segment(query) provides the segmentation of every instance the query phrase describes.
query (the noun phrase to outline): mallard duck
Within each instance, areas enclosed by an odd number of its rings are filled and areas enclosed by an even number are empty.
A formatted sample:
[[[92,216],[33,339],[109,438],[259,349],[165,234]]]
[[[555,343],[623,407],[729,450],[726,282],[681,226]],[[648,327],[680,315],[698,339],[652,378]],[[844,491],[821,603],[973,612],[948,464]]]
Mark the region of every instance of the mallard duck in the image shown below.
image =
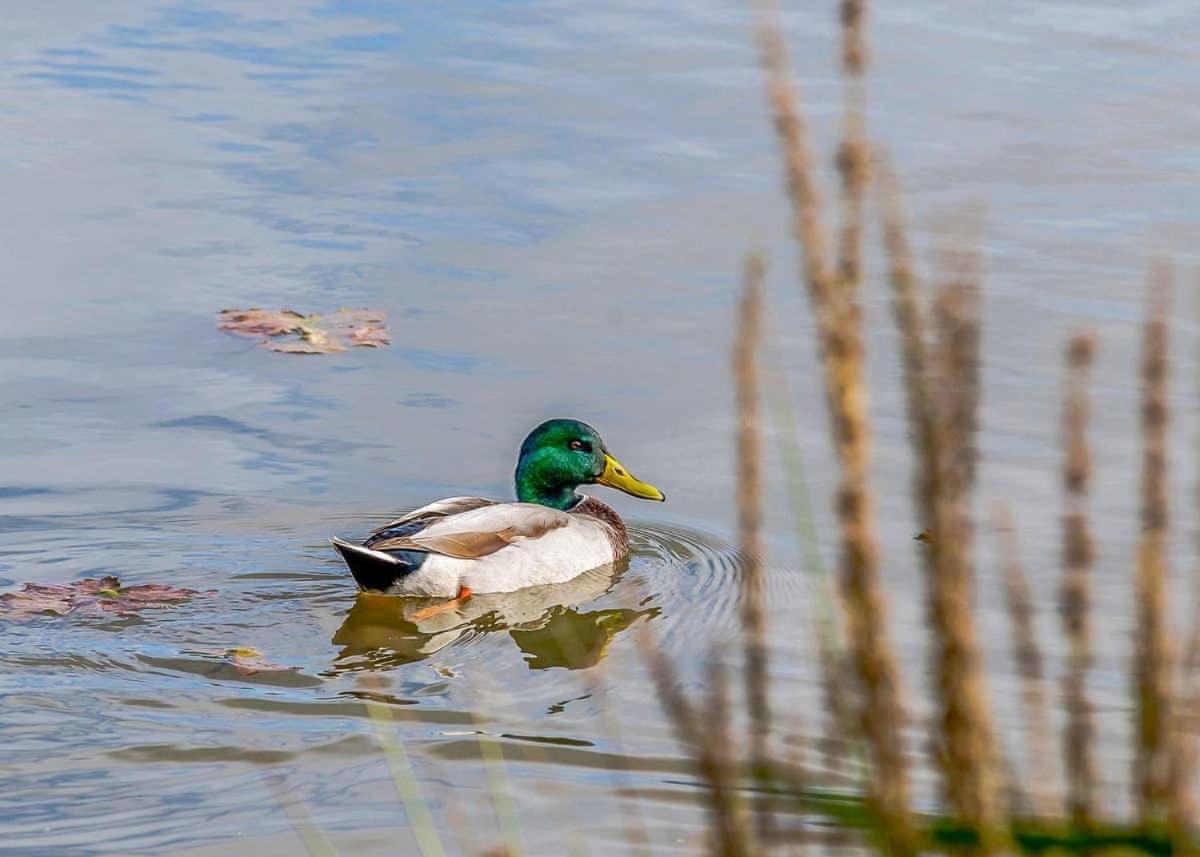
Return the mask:
[[[363,591],[450,599],[459,603],[474,593],[509,592],[531,586],[566,582],[589,570],[624,559],[629,549],[628,532],[618,513],[602,501],[577,492],[580,485],[601,484],[640,498],[661,501],[666,498],[659,489],[634,477],[608,450],[595,428],[574,419],[552,419],[534,428],[521,445],[515,473],[516,503],[464,496],[441,499],[389,522],[373,531],[361,546],[335,537],[331,541]]]

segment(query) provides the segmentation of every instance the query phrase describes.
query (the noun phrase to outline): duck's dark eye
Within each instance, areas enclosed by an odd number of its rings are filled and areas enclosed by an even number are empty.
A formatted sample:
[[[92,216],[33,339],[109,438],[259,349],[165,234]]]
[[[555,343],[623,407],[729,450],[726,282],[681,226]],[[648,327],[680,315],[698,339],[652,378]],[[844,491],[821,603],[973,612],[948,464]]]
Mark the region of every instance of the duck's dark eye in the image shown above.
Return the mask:
[[[586,450],[590,448],[588,444],[580,440],[571,440],[568,445],[571,450],[574,451]]]

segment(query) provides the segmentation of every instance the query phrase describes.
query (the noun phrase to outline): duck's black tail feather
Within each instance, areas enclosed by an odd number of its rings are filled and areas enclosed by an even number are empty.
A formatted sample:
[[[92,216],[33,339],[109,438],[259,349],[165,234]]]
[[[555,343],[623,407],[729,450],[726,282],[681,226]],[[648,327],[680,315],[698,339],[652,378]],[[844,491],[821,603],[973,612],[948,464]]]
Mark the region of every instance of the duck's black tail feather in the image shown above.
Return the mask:
[[[347,565],[359,587],[366,591],[387,593],[402,578],[414,570],[411,564],[401,557],[345,541],[334,536],[330,541]]]

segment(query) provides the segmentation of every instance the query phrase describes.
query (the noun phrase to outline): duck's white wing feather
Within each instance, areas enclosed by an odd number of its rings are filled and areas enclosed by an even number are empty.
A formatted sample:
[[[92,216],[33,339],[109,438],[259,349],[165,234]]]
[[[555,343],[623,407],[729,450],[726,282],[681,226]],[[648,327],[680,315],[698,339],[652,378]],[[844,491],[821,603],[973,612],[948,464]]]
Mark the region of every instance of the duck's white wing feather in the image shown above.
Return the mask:
[[[375,529],[372,533],[378,533],[406,523],[427,519],[443,518],[465,512],[489,506],[501,505],[498,501],[472,496],[456,496],[435,501],[401,516]]]
[[[417,549],[463,559],[473,559],[492,554],[519,539],[537,539],[554,530],[568,525],[572,519],[568,513],[536,504],[522,503],[492,503],[488,505],[471,509],[437,519],[416,533],[375,543],[371,546],[377,550],[402,549]]]

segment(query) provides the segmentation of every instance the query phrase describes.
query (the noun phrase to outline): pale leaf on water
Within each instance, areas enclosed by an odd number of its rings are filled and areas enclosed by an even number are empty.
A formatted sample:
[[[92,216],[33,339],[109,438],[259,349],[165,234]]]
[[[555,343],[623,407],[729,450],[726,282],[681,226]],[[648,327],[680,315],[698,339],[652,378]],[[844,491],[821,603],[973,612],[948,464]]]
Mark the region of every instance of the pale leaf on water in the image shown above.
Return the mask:
[[[255,648],[247,646],[236,646],[223,649],[204,649],[194,650],[190,653],[198,654],[223,660],[232,666],[237,673],[247,676],[268,672],[278,672],[295,671],[297,667],[278,664],[268,661],[263,653]]]
[[[220,312],[219,329],[246,336],[278,336],[301,332],[308,317],[291,310],[264,310],[257,307],[244,310],[227,309]]]
[[[222,310],[219,316],[218,328],[238,335],[261,338],[260,345],[273,351],[298,354],[322,354],[342,352],[352,347],[380,347],[391,343],[386,324],[386,313],[380,310],[343,308],[326,315],[304,315],[293,310],[269,310],[251,308],[246,310],[230,309]]]

